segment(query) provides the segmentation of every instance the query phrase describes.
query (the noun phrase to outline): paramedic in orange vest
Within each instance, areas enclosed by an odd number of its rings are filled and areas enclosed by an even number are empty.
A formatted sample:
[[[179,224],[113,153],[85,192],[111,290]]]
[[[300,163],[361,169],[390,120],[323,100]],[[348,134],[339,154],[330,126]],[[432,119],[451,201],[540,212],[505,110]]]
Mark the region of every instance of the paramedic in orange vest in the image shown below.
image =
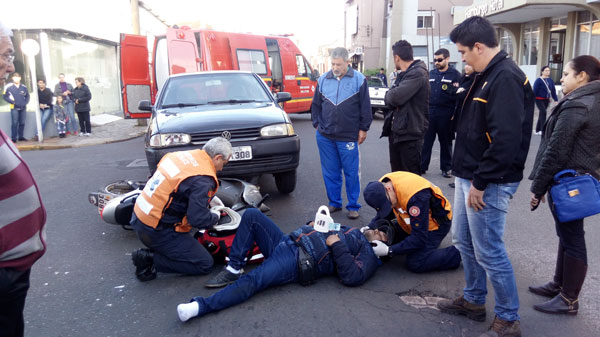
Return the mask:
[[[232,151],[231,144],[224,138],[218,137],[210,140],[200,149],[167,153],[160,161],[154,174],[149,180],[136,201],[131,221],[131,225],[146,248],[138,249],[132,253],[132,259],[136,269],[136,276],[141,281],[148,281],[156,278],[157,272],[178,273],[193,275],[201,275],[211,273],[213,265],[213,259],[210,253],[195,239],[189,233],[191,227],[202,228],[210,228],[218,222],[220,213],[209,209],[209,202],[216,193],[218,186],[217,174],[230,159]]]
[[[460,254],[454,246],[438,249],[440,244],[451,228],[451,221],[452,215],[450,202],[444,197],[440,189],[424,178],[410,172],[398,171],[384,175],[379,181],[369,183],[363,192],[366,203],[377,210],[377,214],[368,226],[363,227],[363,232],[369,241],[374,241],[374,251],[379,256],[387,256],[406,255],[406,266],[410,271],[418,273],[440,270],[447,270],[459,268],[461,260]]]

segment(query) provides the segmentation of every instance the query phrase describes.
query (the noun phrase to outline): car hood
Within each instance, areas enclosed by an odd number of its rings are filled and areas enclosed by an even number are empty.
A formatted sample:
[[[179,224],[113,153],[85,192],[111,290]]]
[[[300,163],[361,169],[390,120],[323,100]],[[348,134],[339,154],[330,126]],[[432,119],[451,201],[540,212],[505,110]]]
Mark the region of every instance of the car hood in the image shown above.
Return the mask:
[[[383,87],[379,88],[375,87],[369,87],[369,92],[370,98],[377,98],[381,99],[385,98],[385,95],[389,88]]]
[[[214,107],[209,110],[205,110],[192,107],[179,109],[175,108],[170,108],[156,113],[155,117],[153,117],[156,128],[153,133],[199,133],[229,129],[255,128],[277,123],[285,123],[286,119],[282,110],[273,105],[257,104],[243,104],[233,107],[229,106],[223,107]],[[163,113],[167,111],[170,113]]]

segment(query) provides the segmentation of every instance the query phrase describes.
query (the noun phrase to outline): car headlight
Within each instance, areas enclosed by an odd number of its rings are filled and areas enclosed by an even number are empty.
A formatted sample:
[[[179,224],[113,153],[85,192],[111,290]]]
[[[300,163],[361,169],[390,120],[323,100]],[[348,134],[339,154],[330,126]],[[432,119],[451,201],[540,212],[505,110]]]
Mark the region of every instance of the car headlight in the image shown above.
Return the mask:
[[[153,135],[150,139],[150,147],[162,147],[180,145],[185,145],[191,143],[191,138],[189,134],[179,133],[173,133],[169,134],[157,134]]]
[[[262,128],[260,132],[262,137],[268,137],[287,136],[291,136],[295,134],[292,124],[288,123],[283,123],[279,124],[276,124],[267,126]]]

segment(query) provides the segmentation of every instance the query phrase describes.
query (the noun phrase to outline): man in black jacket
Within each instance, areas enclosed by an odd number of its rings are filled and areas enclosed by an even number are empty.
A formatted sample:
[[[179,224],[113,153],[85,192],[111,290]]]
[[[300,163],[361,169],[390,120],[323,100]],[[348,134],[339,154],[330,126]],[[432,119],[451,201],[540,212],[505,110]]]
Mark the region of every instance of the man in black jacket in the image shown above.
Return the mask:
[[[389,147],[391,171],[406,171],[421,175],[421,152],[425,133],[428,127],[428,107],[429,97],[428,72],[424,63],[419,60],[413,60],[413,52],[411,44],[403,39],[395,43],[392,47],[396,69],[401,71],[390,89],[385,95],[385,104],[392,109],[392,113],[387,114],[381,137],[387,136],[389,140]]]
[[[468,94],[459,116],[452,168],[456,183],[453,213],[453,242],[461,254],[465,273],[466,284],[464,295],[454,300],[441,301],[437,306],[444,312],[467,315],[471,319],[485,321],[486,275],[490,278],[495,294],[495,319],[488,332],[481,336],[521,336],[518,311],[519,302],[513,269],[504,247],[503,236],[508,205],[522,178],[532,130],[534,97],[528,79],[506,52],[499,49],[494,28],[490,22],[481,17],[470,17],[453,30],[450,35],[464,61],[478,73]]]

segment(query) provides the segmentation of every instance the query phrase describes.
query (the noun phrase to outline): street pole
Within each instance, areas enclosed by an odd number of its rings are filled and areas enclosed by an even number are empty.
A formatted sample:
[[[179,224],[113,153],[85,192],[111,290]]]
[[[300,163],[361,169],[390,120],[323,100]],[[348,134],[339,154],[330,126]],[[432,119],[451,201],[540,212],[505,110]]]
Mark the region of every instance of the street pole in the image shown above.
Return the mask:
[[[133,34],[138,35],[140,35],[140,31],[139,10],[139,1],[137,0],[130,0],[131,6],[132,26],[132,30]]]
[[[28,65],[29,63],[30,74],[32,81],[32,94],[33,100],[35,104],[35,109],[36,123],[38,138],[38,142],[41,143],[43,142],[43,132],[41,120],[41,116],[37,86],[36,65],[35,60],[35,56],[40,52],[40,47],[36,40],[29,39],[25,39],[21,44],[21,50],[27,57]]]

